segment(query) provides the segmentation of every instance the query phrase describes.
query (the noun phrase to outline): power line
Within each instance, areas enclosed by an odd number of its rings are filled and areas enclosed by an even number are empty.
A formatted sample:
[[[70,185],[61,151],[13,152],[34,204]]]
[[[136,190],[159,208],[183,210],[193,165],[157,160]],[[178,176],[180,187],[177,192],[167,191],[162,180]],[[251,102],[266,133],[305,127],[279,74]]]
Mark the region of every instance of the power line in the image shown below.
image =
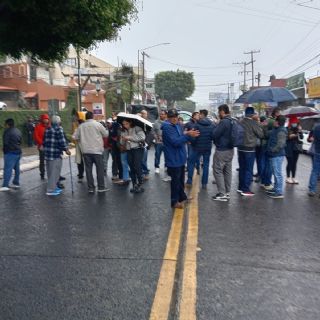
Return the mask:
[[[176,63],[166,60],[154,57],[155,56],[149,56],[149,60],[150,59],[162,62],[173,65],[180,67],[188,68],[193,69],[205,69],[203,70],[212,69],[222,69],[233,68],[235,67],[229,66],[222,66],[208,67],[192,66],[188,65],[184,65]]]
[[[317,55],[310,59],[306,62],[296,68],[290,72],[285,75],[284,77],[285,77],[299,70],[303,67],[319,57],[320,57],[320,54],[317,54]]]

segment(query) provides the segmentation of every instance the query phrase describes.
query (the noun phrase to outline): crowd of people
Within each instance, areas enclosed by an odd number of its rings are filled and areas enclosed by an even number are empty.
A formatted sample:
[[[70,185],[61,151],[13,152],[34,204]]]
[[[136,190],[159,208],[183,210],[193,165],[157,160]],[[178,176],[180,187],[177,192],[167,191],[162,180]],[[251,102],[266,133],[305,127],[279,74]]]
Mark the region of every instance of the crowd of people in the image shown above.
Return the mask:
[[[164,153],[163,166],[167,175],[163,180],[171,182],[171,207],[176,208],[183,208],[184,202],[190,200],[184,190],[192,186],[194,173],[201,174],[201,188],[206,190],[209,180],[209,169],[211,163],[217,191],[212,200],[228,202],[232,185],[232,164],[236,148],[239,166],[237,191],[244,197],[251,197],[255,195],[252,190],[253,181],[258,182],[270,198],[279,199],[284,198],[284,182],[291,184],[298,184],[296,177],[297,164],[302,148],[303,133],[298,118],[292,117],[287,121],[278,108],[274,109],[270,117],[258,116],[253,107],[246,107],[243,120],[232,119],[228,105],[222,105],[218,107],[219,119],[213,121],[208,118],[208,111],[204,109],[193,113],[189,123],[183,124],[176,109],[162,110],[152,129],[147,129],[128,117],[119,121],[116,115],[106,121],[96,121],[92,112],[77,112],[72,138],[76,149],[75,161],[78,171],[78,182],[82,182],[85,174],[89,193],[102,193],[108,191],[105,176],[108,172],[109,160],[112,159],[111,171],[113,183],[123,186],[131,184],[130,193],[137,194],[144,192],[144,182],[149,179],[148,155],[150,148],[154,145],[154,174],[160,174],[161,158]],[[46,195],[57,196],[64,190],[61,181],[62,156],[64,152],[70,156],[69,144],[63,130],[60,117],[44,114],[37,125],[33,128],[33,140],[39,151],[39,167],[41,180],[47,175],[47,186]],[[11,188],[19,188],[21,148],[22,138],[21,132],[15,127],[13,119],[7,119],[5,123],[6,128],[3,137],[4,165],[4,176],[1,191],[7,191]],[[320,125],[316,125],[308,138],[312,145],[312,170],[309,181],[309,196],[315,196],[320,169]],[[286,180],[283,176],[282,164],[287,158]],[[140,114],[141,118],[148,119],[148,113],[143,109]],[[96,169],[96,183],[93,174],[93,165]],[[15,174],[11,185],[10,182],[13,169]],[[210,161],[213,148],[214,152],[212,163]],[[254,175],[255,162],[257,171]]]

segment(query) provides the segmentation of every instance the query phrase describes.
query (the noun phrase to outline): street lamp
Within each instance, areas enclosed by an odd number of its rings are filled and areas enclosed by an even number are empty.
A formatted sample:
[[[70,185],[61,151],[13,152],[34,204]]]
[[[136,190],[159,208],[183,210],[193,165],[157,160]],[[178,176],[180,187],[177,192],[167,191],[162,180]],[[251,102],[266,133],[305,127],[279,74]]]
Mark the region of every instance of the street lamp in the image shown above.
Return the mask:
[[[99,79],[97,79],[95,87],[96,87],[96,90],[98,94],[101,90],[101,84]]]
[[[139,79],[140,73],[139,75],[140,65],[140,50],[143,58],[142,61],[142,69],[143,67],[142,74],[142,103],[146,102],[145,101],[145,56],[149,57],[145,52],[146,50],[159,46],[165,45],[169,45],[171,43],[167,42],[163,42],[165,43],[161,43],[147,47],[143,49],[138,50],[138,96],[140,90]]]

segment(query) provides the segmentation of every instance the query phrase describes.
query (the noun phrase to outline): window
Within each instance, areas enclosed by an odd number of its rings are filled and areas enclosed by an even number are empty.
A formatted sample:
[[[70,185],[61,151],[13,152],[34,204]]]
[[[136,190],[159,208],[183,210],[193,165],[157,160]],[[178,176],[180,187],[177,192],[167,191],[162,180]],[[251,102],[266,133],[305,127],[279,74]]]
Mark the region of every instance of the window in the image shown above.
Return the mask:
[[[64,63],[69,66],[76,67],[77,61],[77,59],[75,58],[70,58],[66,59]]]
[[[25,74],[25,66],[24,65],[20,65],[19,68],[19,75],[21,76],[25,76],[26,72]]]
[[[152,89],[153,88],[153,84],[151,83],[147,83],[146,86],[147,89]]]
[[[3,77],[6,78],[12,78],[12,67],[7,66],[7,68],[6,66],[3,70]]]

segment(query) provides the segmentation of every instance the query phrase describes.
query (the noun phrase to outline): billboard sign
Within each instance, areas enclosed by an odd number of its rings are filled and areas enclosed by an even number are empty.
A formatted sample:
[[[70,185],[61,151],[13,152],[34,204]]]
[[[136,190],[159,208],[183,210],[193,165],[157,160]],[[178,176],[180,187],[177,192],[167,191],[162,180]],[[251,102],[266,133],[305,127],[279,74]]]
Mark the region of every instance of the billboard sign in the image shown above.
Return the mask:
[[[103,103],[93,103],[93,114],[96,115],[103,115]]]
[[[311,98],[320,98],[320,77],[315,77],[317,78],[310,79],[308,85],[308,97]]]
[[[305,73],[301,73],[286,79],[286,88],[289,90],[293,90],[297,89],[304,88],[305,82]]]

